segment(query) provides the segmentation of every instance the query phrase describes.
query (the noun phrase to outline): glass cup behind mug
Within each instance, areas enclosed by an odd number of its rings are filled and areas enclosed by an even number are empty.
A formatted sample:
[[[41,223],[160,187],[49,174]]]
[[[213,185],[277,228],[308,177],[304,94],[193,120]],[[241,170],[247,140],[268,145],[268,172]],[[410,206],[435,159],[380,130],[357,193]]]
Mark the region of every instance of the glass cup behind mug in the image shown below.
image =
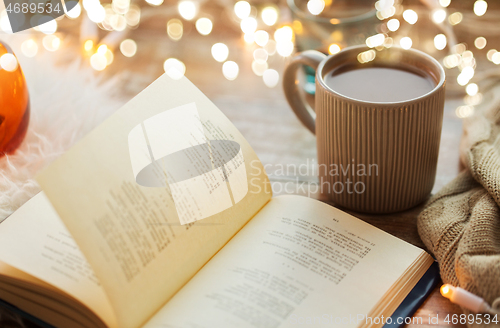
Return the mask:
[[[365,46],[348,47],[336,54],[328,57],[317,51],[306,51],[296,55],[285,70],[283,82],[286,97],[290,105],[303,124],[317,135],[318,169],[321,192],[328,195],[333,202],[340,206],[360,212],[377,213],[387,213],[400,211],[413,207],[426,199],[432,190],[436,173],[444,106],[445,74],[441,65],[429,55],[414,49],[405,50],[397,47],[376,51]],[[314,110],[305,102],[298,89],[297,72],[300,65],[307,65],[316,70],[316,90]]]

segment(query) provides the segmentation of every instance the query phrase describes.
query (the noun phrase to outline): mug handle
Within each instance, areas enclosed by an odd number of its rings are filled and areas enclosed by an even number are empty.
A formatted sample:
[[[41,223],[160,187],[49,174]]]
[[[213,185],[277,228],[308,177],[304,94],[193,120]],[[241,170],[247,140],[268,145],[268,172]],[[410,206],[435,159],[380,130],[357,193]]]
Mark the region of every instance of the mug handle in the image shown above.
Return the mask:
[[[319,65],[327,56],[320,52],[313,50],[308,50],[303,52],[296,54],[289,64],[286,68],[284,73],[283,82],[284,93],[289,104],[292,109],[301,122],[315,135],[315,118],[314,109],[302,98],[298,88],[299,84],[297,80],[297,73],[301,65],[308,65],[316,71]]]

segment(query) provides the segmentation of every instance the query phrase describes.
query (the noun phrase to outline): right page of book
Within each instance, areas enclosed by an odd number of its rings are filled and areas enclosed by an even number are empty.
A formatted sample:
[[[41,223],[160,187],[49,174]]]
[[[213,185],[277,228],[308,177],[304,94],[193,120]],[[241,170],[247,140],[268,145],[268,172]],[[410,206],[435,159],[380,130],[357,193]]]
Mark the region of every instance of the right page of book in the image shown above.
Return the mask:
[[[273,199],[158,313],[146,324],[145,328],[160,327],[185,327],[200,328],[219,327],[264,328],[291,327],[295,325],[356,327],[371,326],[369,318],[385,299],[392,298],[390,290],[401,283],[402,277],[423,258],[432,260],[424,251],[384,232],[342,211],[313,199],[299,196],[280,196]]]

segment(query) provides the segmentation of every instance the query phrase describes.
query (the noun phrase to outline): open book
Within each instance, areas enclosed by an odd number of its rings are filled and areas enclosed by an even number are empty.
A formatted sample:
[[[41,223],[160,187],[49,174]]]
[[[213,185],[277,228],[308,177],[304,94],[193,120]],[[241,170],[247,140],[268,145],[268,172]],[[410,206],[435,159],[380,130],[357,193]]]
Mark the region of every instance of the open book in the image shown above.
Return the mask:
[[[344,327],[376,327],[384,325],[380,318],[390,316],[434,261],[427,253],[327,204],[301,196],[283,196],[271,198],[270,184],[261,163],[247,142],[223,114],[187,79],[174,80],[164,75],[88,135],[67,153],[56,161],[37,178],[44,191],[30,200],[0,225],[0,299],[56,327],[109,327],[132,328],[146,327],[193,328],[232,327],[264,328],[287,327],[302,323],[340,324]]]

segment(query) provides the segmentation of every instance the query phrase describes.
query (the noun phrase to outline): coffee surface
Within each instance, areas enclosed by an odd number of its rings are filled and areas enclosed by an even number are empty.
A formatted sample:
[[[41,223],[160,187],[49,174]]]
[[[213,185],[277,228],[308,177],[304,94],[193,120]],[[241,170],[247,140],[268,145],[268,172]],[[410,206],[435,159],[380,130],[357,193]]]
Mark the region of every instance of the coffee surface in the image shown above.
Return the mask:
[[[361,68],[344,71],[337,73],[333,71],[324,76],[325,84],[338,93],[345,96],[358,100],[372,102],[398,102],[413,99],[421,96],[431,91],[436,86],[431,79],[402,69],[382,67],[371,67],[367,68]]]

